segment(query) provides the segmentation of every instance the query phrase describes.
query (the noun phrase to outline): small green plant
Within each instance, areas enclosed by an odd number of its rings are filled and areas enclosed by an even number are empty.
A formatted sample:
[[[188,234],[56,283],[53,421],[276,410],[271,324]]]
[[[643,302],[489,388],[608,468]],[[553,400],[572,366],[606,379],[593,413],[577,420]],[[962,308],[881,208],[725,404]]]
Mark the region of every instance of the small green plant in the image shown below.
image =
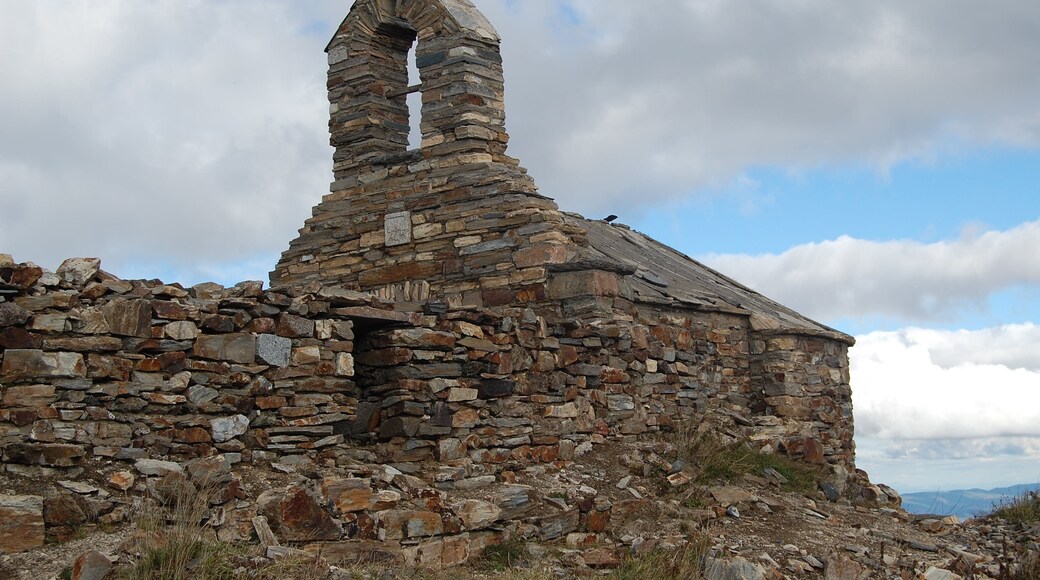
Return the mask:
[[[1016,497],[1002,501],[994,506],[993,516],[1006,520],[1012,523],[1023,524],[1036,522],[1040,521],[1040,492],[1034,491],[1024,493]]]
[[[608,577],[615,580],[642,580],[650,578],[664,580],[697,580],[703,578],[704,561],[711,547],[708,537],[695,537],[689,544],[674,550],[656,549],[645,554],[626,557],[619,568],[612,572]]]

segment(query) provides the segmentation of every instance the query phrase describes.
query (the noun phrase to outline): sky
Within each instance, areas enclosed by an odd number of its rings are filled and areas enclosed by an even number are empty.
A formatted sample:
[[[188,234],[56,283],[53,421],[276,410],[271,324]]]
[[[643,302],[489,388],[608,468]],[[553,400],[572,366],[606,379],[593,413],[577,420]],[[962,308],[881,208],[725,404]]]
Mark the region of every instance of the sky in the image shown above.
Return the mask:
[[[595,218],[617,213],[622,221],[816,319],[857,336],[851,355],[859,466],[903,492],[1040,483],[1040,74],[1040,2],[925,0],[783,0],[474,0],[503,36],[510,152],[562,208]],[[323,49],[351,3],[340,0],[0,0],[0,91],[0,252],[53,269],[68,256],[101,256],[104,269],[126,278],[154,278],[191,284],[211,280],[227,284],[266,277],[332,179]]]

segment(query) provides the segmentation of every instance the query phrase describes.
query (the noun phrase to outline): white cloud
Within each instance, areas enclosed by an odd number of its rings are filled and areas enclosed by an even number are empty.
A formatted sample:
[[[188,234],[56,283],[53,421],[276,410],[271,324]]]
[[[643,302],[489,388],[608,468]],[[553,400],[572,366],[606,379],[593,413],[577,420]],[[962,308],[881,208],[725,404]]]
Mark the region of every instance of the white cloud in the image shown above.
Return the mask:
[[[619,0],[578,0],[568,3],[579,16],[577,25],[545,32],[546,0],[511,3],[481,2],[504,35],[514,152],[529,166],[545,192],[566,206],[594,213],[620,205],[633,193],[648,202],[687,194],[699,188],[731,183],[750,167],[806,168],[825,164],[850,162],[882,167],[947,150],[951,141],[969,146],[994,142],[1036,147],[1040,139],[1038,125],[1040,78],[1033,74],[1040,38],[1034,32],[1040,20],[1040,7],[1001,0],[984,12],[965,0],[905,3],[897,0],[839,3],[812,0],[788,3],[651,0],[635,3]],[[535,42],[523,41],[532,30]]]
[[[0,2],[0,51],[20,56],[0,61],[0,74],[11,89],[0,92],[0,109],[5,117],[0,140],[0,246],[20,259],[30,259],[52,268],[69,255],[102,256],[106,267],[118,273],[141,264],[184,273],[185,280],[196,281],[208,270],[264,252],[269,269],[326,189],[331,177],[331,149],[327,146],[324,45],[330,32],[307,35],[309,19],[327,16],[284,2],[138,2],[114,0]]]
[[[911,328],[893,332],[876,332],[857,337],[857,344],[850,351],[858,465],[868,470],[875,479],[908,491],[998,486],[1034,482],[1040,475],[1040,368],[1040,352],[1035,347],[1040,336],[1040,325],[1025,324],[1004,326],[975,331],[945,331]]]
[[[1040,328],[1030,324],[1009,326],[974,332],[907,329],[896,332],[875,332],[859,337],[850,354],[852,370],[857,433],[863,437],[903,440],[975,439],[997,437],[1040,437],[1040,369],[1040,351],[1013,355],[1019,369],[993,363],[1004,359],[1003,346],[1023,338],[1040,336]]]
[[[914,2],[767,2],[575,0],[476,0],[504,36],[511,152],[530,168],[545,194],[557,197],[564,208],[597,213],[637,197],[646,204],[686,195],[702,187],[739,181],[749,167],[799,168],[847,162],[883,165],[944,149],[950,138],[969,146],[995,142],[1034,147],[1040,134],[1040,76],[1035,74],[1035,55],[1040,53],[1040,3],[989,2],[984,11],[966,0]],[[66,255],[98,254],[111,269],[150,260],[164,269],[201,274],[197,261],[212,267],[268,255],[272,264],[328,186],[331,162],[327,144],[323,46],[350,3],[331,0],[154,0],[0,0],[0,51],[19,57],[0,60],[2,125],[0,137],[0,249],[53,267]]]
[[[965,307],[984,310],[990,297],[998,292],[1022,285],[1040,285],[1040,255],[1035,250],[1040,244],[1040,221],[1026,223],[1006,231],[992,231],[955,240],[926,244],[908,240],[877,242],[843,236],[835,240],[797,246],[780,254],[750,255],[715,255],[704,258],[707,263],[778,301],[819,319],[857,318],[881,316],[920,321],[953,320]]]

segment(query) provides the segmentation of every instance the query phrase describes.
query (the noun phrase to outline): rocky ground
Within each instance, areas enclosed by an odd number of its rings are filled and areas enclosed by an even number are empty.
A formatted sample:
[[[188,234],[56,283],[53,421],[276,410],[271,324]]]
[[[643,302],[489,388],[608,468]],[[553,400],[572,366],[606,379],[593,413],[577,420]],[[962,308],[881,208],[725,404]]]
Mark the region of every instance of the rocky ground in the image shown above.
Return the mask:
[[[561,532],[571,528],[563,516],[577,502],[594,502],[597,508],[586,513],[608,513],[609,520],[585,526],[603,532],[562,533],[557,541],[521,540],[526,529],[522,523],[514,529],[515,547],[522,553],[512,564],[533,568],[519,576],[517,570],[494,571],[483,561],[436,573],[407,573],[416,577],[585,577],[614,574],[631,559],[670,551],[695,543],[705,547],[713,567],[707,577],[730,578],[910,578],[943,579],[966,578],[1036,578],[1016,568],[1038,553],[1040,522],[1014,524],[992,518],[960,522],[954,517],[911,515],[890,503],[884,507],[841,499],[829,501],[823,490],[784,491],[783,477],[774,471],[746,473],[728,482],[685,481],[692,470],[676,470],[668,442],[644,443],[607,443],[574,461],[516,470],[514,483],[529,485],[540,491],[541,505],[525,517],[544,522],[561,513]],[[87,525],[63,543],[0,558],[0,577],[26,579],[56,578],[86,552],[96,551],[126,570],[142,536],[134,523],[107,526]],[[275,473],[250,469],[241,477],[250,495],[297,479],[321,477],[324,473]],[[319,573],[330,577],[401,576],[401,569],[353,567],[337,563],[339,567],[322,566]],[[0,474],[0,493],[23,493],[39,488],[40,482],[26,475]],[[493,492],[497,483],[465,493],[479,499]],[[249,566],[239,566],[240,576],[248,577]],[[306,576],[316,577],[311,565]]]

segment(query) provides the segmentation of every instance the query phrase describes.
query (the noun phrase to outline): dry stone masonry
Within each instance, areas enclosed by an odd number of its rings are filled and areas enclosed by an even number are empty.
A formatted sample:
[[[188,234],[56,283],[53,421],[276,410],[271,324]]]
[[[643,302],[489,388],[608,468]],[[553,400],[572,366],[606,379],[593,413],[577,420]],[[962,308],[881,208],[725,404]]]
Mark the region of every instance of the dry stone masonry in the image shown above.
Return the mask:
[[[839,491],[855,469],[847,335],[815,323],[632,229],[561,212],[505,150],[504,89],[498,33],[468,0],[358,0],[327,47],[335,181],[271,274],[271,289],[250,281],[228,289],[207,283],[189,288],[153,281],[124,281],[101,270],[98,259],[69,259],[54,274],[0,255],[0,444],[5,472],[73,481],[84,472],[97,472],[105,484],[51,496],[0,495],[0,523],[0,551],[17,551],[67,536],[88,516],[117,521],[127,516],[114,491],[153,490],[173,474],[196,483],[219,482],[223,508],[222,539],[323,543],[325,553],[364,554],[440,566],[461,562],[512,533],[536,533],[550,539],[577,530],[602,532],[611,508],[591,499],[552,517],[532,516],[539,491],[515,483],[518,474],[539,465],[563,465],[608,440],[631,440],[686,424],[723,420],[764,449],[827,467]],[[247,467],[283,474],[321,468],[337,473],[250,495],[237,473]],[[408,91],[422,91],[421,148],[408,150]],[[406,56],[414,44],[422,85],[407,87]]]

